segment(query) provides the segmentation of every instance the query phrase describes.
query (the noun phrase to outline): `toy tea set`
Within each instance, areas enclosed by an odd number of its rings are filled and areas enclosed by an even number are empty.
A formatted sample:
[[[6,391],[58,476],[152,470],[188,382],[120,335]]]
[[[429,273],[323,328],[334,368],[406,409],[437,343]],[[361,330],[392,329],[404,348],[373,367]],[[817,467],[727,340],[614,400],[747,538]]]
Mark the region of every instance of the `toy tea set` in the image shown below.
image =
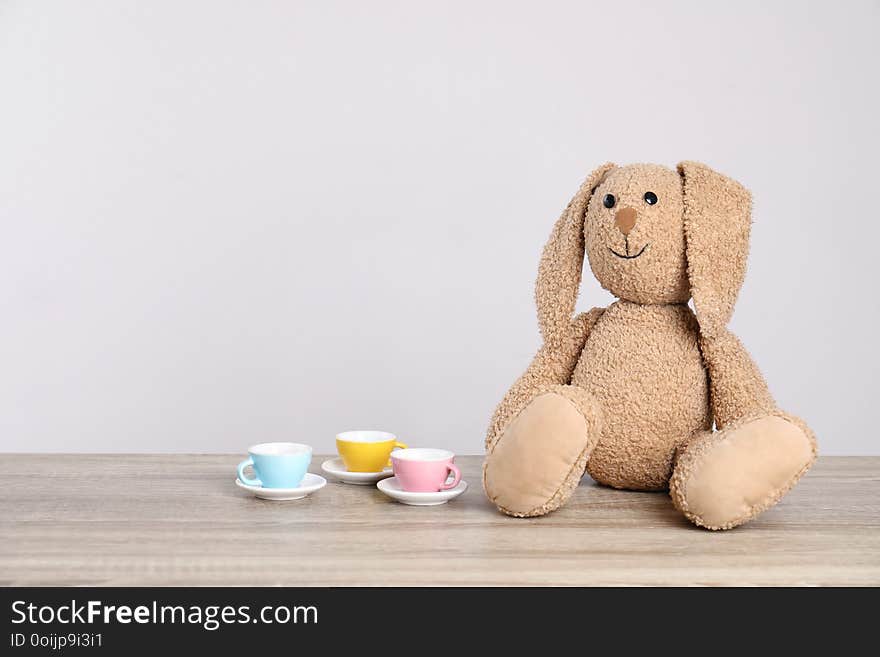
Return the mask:
[[[341,483],[360,485],[375,485],[382,492],[396,501],[413,506],[431,506],[443,504],[463,493],[468,486],[454,462],[455,454],[449,450],[429,448],[410,448],[391,433],[380,431],[349,431],[337,434],[336,443],[339,456],[323,462],[321,469],[329,477]],[[325,478],[307,471],[312,459],[312,449],[309,445],[286,442],[256,444],[248,449],[249,457],[238,465],[236,484],[260,498],[279,501],[301,499],[323,488],[327,482]],[[244,472],[250,466],[257,478],[248,477]]]

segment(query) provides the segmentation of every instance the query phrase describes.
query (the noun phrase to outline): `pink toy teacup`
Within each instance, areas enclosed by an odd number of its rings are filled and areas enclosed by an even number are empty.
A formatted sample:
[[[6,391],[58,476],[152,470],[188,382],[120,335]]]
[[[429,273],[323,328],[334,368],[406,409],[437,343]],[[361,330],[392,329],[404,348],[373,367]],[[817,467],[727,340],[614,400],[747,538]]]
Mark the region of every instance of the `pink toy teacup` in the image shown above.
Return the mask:
[[[409,492],[437,492],[455,488],[461,480],[461,473],[457,466],[453,464],[455,454],[449,450],[422,448],[409,448],[392,451],[391,458],[394,474],[402,489]],[[450,472],[453,476],[452,483],[446,483]]]

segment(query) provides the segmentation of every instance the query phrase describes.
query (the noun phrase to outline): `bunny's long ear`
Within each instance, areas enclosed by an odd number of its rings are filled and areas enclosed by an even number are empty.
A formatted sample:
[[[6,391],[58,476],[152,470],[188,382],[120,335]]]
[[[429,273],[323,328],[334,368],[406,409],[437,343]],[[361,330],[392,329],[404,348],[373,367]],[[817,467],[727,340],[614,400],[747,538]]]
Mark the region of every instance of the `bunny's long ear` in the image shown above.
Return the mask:
[[[718,173],[703,164],[695,162],[682,162],[677,167],[683,181],[684,209],[684,227],[689,280],[701,334],[706,337],[713,337],[725,328],[730,318],[745,275],[751,223],[751,200],[749,192],[737,182]]]
[[[584,218],[589,200],[595,187],[599,185],[607,172],[616,165],[607,162],[592,172],[583,183],[556,223],[549,239],[544,248],[539,267],[535,293],[539,326],[546,345],[560,345],[567,337],[579,290],[584,256]]]

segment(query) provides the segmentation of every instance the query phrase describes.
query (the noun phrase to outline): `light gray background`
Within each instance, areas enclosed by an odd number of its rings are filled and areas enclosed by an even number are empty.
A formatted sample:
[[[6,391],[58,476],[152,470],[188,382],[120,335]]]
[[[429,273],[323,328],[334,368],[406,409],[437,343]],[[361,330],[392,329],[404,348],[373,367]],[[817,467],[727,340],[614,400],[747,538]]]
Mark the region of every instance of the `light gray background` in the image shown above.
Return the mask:
[[[871,415],[878,402],[878,137],[880,54],[878,3],[541,2],[81,2],[2,2],[0,13],[0,451],[239,451],[256,441],[291,439],[331,452],[335,431],[382,427],[413,443],[479,453],[491,410],[539,346],[531,292],[539,253],[553,223],[585,175],[600,162],[703,160],[752,188],[755,202],[751,265],[732,326],[757,359],[782,407],[809,420],[825,454],[880,453]],[[580,305],[605,305],[612,299],[587,275]]]

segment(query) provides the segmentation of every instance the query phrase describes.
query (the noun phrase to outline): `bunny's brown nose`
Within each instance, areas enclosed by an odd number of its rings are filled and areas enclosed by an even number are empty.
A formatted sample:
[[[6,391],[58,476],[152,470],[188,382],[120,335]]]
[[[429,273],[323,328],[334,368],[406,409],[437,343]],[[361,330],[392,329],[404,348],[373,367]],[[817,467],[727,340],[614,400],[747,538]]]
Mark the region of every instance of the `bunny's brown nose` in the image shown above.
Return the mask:
[[[637,213],[635,209],[630,207],[623,207],[616,212],[615,217],[615,224],[620,231],[626,236],[629,234],[636,224]]]

